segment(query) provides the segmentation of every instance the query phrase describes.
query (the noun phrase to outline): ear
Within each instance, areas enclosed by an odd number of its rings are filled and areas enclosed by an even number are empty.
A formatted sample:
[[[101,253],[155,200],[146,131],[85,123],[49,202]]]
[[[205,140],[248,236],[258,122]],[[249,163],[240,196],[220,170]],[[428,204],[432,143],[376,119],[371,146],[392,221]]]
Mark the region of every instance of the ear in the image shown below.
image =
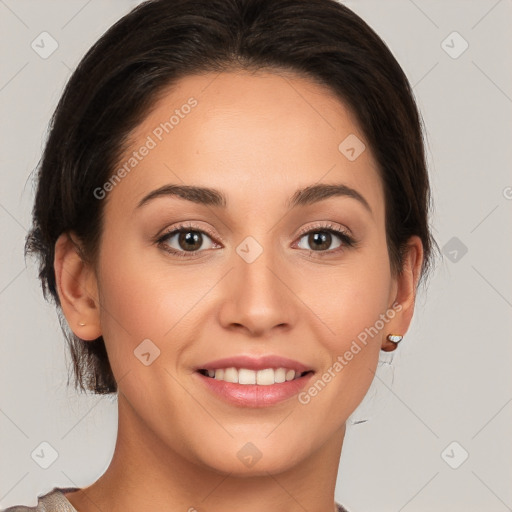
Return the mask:
[[[101,336],[98,290],[95,272],[81,257],[79,246],[73,237],[78,238],[72,233],[62,233],[55,245],[54,269],[56,280],[56,286],[62,310],[70,328],[76,336],[84,340],[93,340]]]
[[[397,344],[387,340],[387,334],[393,334],[404,335],[408,329],[411,322],[414,310],[417,286],[419,281],[423,259],[423,245],[420,238],[415,235],[410,238],[407,244],[407,249],[403,261],[403,267],[401,273],[396,277],[396,281],[391,298],[391,304],[390,309],[394,303],[395,305],[396,316],[388,323],[381,349],[385,351],[395,351]]]

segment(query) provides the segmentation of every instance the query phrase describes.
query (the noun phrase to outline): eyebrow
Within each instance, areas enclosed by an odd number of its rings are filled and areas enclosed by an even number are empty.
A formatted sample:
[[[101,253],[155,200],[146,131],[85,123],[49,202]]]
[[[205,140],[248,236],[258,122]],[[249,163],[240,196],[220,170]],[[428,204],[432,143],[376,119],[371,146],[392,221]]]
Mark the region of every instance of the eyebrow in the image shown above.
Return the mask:
[[[212,188],[187,185],[178,185],[170,184],[161,187],[149,193],[141,199],[137,206],[138,209],[156,198],[173,196],[181,198],[194,203],[213,207],[226,208],[228,202],[226,196],[220,191]],[[372,214],[371,208],[367,200],[356,190],[344,184],[315,184],[296,191],[286,204],[289,209],[297,207],[310,205],[332,197],[348,197],[357,200],[361,204]]]

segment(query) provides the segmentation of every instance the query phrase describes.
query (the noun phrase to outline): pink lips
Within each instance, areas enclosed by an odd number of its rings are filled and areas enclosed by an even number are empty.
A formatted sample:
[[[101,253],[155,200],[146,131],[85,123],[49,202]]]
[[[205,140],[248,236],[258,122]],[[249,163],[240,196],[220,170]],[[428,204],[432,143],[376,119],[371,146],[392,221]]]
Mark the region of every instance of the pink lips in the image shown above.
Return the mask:
[[[272,355],[268,355],[255,358],[251,356],[240,356],[220,359],[202,364],[196,368],[195,375],[207,389],[223,400],[238,407],[265,407],[277,404],[298,394],[312,378],[314,371],[303,364],[290,359]],[[269,385],[245,384],[232,383],[212,378],[202,374],[198,370],[211,370],[230,367],[251,369],[255,371],[267,368],[283,368],[292,369],[299,373],[308,372],[304,375],[293,380]]]

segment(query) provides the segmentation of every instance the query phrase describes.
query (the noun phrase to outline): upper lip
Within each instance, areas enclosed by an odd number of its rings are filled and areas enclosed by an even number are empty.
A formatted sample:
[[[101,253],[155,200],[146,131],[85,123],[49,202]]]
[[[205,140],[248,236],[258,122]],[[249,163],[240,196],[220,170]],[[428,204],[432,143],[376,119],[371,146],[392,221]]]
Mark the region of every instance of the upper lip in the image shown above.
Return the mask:
[[[238,368],[250,369],[255,371],[270,368],[281,368],[292,369],[298,372],[314,371],[311,368],[297,361],[287,358],[275,355],[266,355],[257,357],[248,355],[237,356],[229,357],[207,362],[195,368],[197,370],[205,369],[210,370],[233,367]]]

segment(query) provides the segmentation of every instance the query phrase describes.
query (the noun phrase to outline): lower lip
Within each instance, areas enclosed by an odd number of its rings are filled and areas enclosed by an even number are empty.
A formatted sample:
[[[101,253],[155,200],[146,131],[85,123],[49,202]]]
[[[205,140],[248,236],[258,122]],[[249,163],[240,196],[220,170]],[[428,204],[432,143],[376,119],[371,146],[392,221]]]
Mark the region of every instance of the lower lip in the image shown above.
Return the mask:
[[[195,373],[207,387],[211,391],[226,401],[233,405],[244,407],[265,407],[277,404],[290,398],[298,394],[302,388],[304,388],[314,374],[312,372],[291,381],[269,385],[244,384],[232,383],[205,376],[198,372]]]

